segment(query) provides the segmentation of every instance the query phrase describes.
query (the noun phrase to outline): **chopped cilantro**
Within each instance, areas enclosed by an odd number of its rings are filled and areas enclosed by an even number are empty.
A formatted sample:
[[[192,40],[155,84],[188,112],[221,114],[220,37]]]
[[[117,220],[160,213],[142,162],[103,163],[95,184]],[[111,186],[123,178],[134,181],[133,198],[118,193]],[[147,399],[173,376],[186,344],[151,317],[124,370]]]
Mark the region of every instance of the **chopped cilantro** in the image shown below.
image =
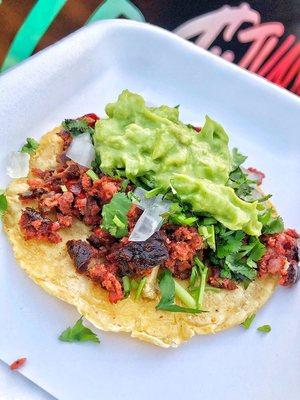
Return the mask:
[[[253,200],[251,196],[256,185],[256,181],[250,180],[247,173],[242,170],[241,166],[247,158],[247,157],[239,153],[238,149],[234,148],[232,151],[232,169],[229,175],[229,180],[227,185],[231,187],[235,190],[237,196],[244,200],[249,201]]]
[[[206,225],[202,225],[198,227],[198,230],[199,234],[205,238],[207,244],[211,249],[215,251],[216,249],[215,236],[215,232],[214,225],[212,225],[204,226]]]
[[[264,325],[259,327],[258,326],[257,331],[261,332],[268,333],[271,331],[271,326],[269,325]]]
[[[170,271],[165,269],[159,277],[159,286],[161,294],[161,298],[159,302],[156,307],[157,310],[162,310],[174,312],[199,313],[203,311],[196,308],[196,302],[194,298],[180,285],[174,280]],[[182,307],[175,304],[174,303],[175,294],[187,307]]]
[[[265,247],[257,237],[247,235],[242,231],[232,231],[219,224],[215,225],[215,232],[216,252],[210,251],[209,254],[209,261],[220,268],[220,276],[223,278],[233,279],[239,281],[251,281],[255,279],[257,275],[257,262],[261,259],[265,252]]]
[[[189,288],[190,288],[194,287],[197,279],[198,273],[197,267],[195,265],[192,269],[189,282]]]
[[[241,324],[245,329],[249,329],[256,315],[257,314],[253,314],[249,316],[248,316],[245,321]]]
[[[84,133],[89,133],[92,135],[94,131],[93,130],[84,119],[65,119],[62,123],[62,125],[64,129],[72,134],[72,136],[77,136]]]
[[[121,184],[121,189],[124,193],[127,188],[127,185],[128,187],[130,181],[128,179],[124,179]]]
[[[91,341],[95,343],[100,343],[100,341],[96,334],[92,332],[89,328],[85,327],[82,322],[82,316],[76,323],[73,327],[69,327],[64,331],[62,333],[59,337],[59,340],[66,342],[82,342]]]
[[[217,245],[217,249],[216,254],[218,258],[224,258],[238,252],[241,248],[245,234],[243,231],[231,231],[230,235],[224,235],[221,237],[223,241],[219,241]]]
[[[85,173],[94,181],[95,181],[99,180],[99,176],[91,169],[90,169]]]
[[[195,257],[194,261],[195,263],[198,268],[198,273],[200,278],[200,282],[196,299],[197,307],[198,308],[202,307],[202,303],[203,303],[205,289],[206,285],[206,281],[208,270],[208,268],[200,261],[198,257]]]
[[[236,257],[233,255],[226,257],[225,262],[226,267],[237,277],[241,278],[242,279],[246,278],[250,280],[254,280],[256,278],[257,274],[256,268],[256,264],[249,265],[247,262],[245,263],[237,261]]]
[[[20,151],[24,153],[33,154],[37,149],[39,145],[39,143],[33,138],[28,138],[27,137],[26,142],[22,147]]]
[[[284,229],[284,224],[282,218],[279,216],[273,216],[274,211],[270,208],[260,215],[259,216],[259,221],[263,224],[262,233],[267,234],[281,233]]]
[[[6,196],[3,190],[0,190],[0,220],[1,220],[4,214],[8,207],[8,204]]]
[[[102,216],[103,218],[101,227],[107,231],[113,236],[117,238],[120,238],[124,236],[128,233],[127,225],[128,221],[127,214],[132,204],[128,197],[123,193],[116,193],[108,204],[104,205],[102,211]]]
[[[194,224],[198,219],[198,218],[191,214],[186,207],[183,206],[178,203],[175,202],[171,204],[171,205],[168,212],[164,214],[164,218],[175,224],[180,225],[185,225],[190,226]]]
[[[127,193],[128,198],[134,203],[139,203],[141,202],[141,198],[135,194],[131,191]]]
[[[243,164],[247,158],[247,157],[240,153],[239,152],[237,148],[233,148],[232,151],[232,171],[236,170],[239,166]]]
[[[138,286],[136,290],[135,296],[135,300],[139,299],[141,295],[143,289],[146,283],[146,277],[143,277],[139,282]]]
[[[160,187],[156,187],[151,190],[146,192],[145,194],[145,198],[148,199],[152,198],[163,192],[163,189]]]
[[[123,276],[122,279],[124,294],[125,298],[129,296],[131,289],[131,285],[130,278],[127,276]]]

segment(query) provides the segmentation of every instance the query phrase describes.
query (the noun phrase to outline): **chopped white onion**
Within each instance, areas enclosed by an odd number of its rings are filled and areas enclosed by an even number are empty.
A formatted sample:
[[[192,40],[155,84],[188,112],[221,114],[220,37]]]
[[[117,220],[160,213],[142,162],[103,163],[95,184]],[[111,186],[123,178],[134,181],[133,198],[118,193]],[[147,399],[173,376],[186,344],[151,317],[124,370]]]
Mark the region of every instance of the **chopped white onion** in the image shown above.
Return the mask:
[[[12,178],[20,178],[25,177],[28,175],[29,171],[29,163],[30,157],[28,153],[18,152],[12,152],[9,156],[8,160],[7,171],[7,175]]]
[[[84,133],[74,137],[67,151],[66,156],[81,165],[86,167],[90,167],[92,162],[95,158],[95,152],[94,147],[92,143],[91,138],[89,133]]]
[[[149,199],[145,197],[145,195],[147,192],[146,190],[140,187],[137,187],[134,192],[134,194],[137,198],[136,200],[133,196],[133,203],[137,205],[140,208],[144,210],[144,209],[148,208],[152,205],[153,205],[155,201],[155,197]]]
[[[129,240],[138,242],[147,240],[150,237],[160,228],[163,222],[161,215],[168,211],[171,204],[171,202],[167,200],[162,199],[162,195],[158,195],[152,199],[153,203],[148,205],[141,216],[138,220],[133,230],[130,235]]]

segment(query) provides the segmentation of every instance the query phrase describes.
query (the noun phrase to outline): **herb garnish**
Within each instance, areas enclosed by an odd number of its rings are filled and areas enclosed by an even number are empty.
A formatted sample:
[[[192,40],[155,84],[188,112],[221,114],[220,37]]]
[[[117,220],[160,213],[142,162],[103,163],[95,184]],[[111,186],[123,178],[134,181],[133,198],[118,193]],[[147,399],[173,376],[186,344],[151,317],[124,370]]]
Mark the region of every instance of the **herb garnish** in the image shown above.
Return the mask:
[[[233,279],[238,281],[253,280],[257,277],[257,262],[261,259],[265,252],[265,247],[257,237],[247,235],[242,231],[232,231],[219,224],[215,224],[216,244],[216,252],[209,251],[209,258],[212,263],[220,268],[220,276],[223,278]]]
[[[26,142],[22,147],[20,151],[21,152],[31,154],[35,153],[39,145],[39,144],[34,138],[30,138],[30,137],[26,139]]]
[[[127,276],[123,276],[122,279],[124,295],[125,299],[126,298],[129,296],[131,289],[131,285],[130,278]]]
[[[283,219],[279,216],[273,216],[274,211],[270,208],[260,215],[259,216],[259,221],[263,224],[262,233],[267,234],[281,233],[284,229]]]
[[[85,173],[94,181],[95,181],[99,180],[99,176],[91,169],[90,169]]]
[[[95,343],[100,343],[100,341],[96,334],[92,332],[89,328],[84,326],[82,322],[82,316],[75,324],[73,327],[69,327],[64,331],[62,333],[59,337],[59,340],[66,342],[82,342],[91,341]]]
[[[215,236],[215,232],[214,225],[210,225],[206,226],[207,225],[202,225],[198,227],[198,233],[202,236],[203,236],[206,241],[207,245],[213,250],[215,251],[216,249]]]
[[[135,296],[135,300],[139,299],[143,289],[146,283],[146,277],[143,277],[139,282],[138,286],[136,290]]]
[[[159,286],[161,293],[161,298],[159,302],[156,307],[157,310],[162,310],[174,312],[199,313],[204,311],[196,308],[196,302],[192,296],[180,285],[174,280],[170,271],[165,269],[161,274],[159,278]],[[175,294],[187,307],[182,307],[175,304],[174,303]]]
[[[200,261],[198,257],[195,257],[194,261],[196,265],[198,268],[198,273],[200,278],[200,282],[196,298],[197,308],[199,308],[202,306],[203,302],[204,295],[206,283],[207,274],[208,272],[208,268]]]
[[[0,220],[1,220],[4,214],[8,207],[8,203],[6,197],[6,196],[3,190],[0,190]]]
[[[247,201],[251,200],[251,196],[257,182],[249,179],[248,174],[243,171],[240,167],[248,157],[240,153],[237,148],[233,148],[232,153],[232,169],[229,175],[229,180],[227,184],[235,190],[236,195],[242,199]]]
[[[102,216],[103,218],[101,227],[107,231],[113,236],[117,238],[120,238],[127,235],[128,231],[127,225],[128,221],[127,214],[130,208],[132,203],[124,193],[118,193],[113,196],[111,202],[103,206],[102,211]]]
[[[248,316],[245,321],[241,324],[245,329],[249,329],[256,315],[257,314],[253,314],[249,316]]]
[[[271,326],[269,325],[264,325],[259,327],[258,326],[257,331],[265,333],[269,333],[271,330]]]
[[[74,136],[77,136],[84,133],[89,133],[93,136],[94,131],[88,124],[84,119],[65,119],[62,123],[63,128]]]
[[[188,206],[180,204],[176,200],[177,200],[175,196],[169,194],[170,200],[173,201],[175,200],[171,205],[168,212],[164,214],[164,218],[169,221],[175,224],[180,225],[185,225],[190,226],[194,224],[199,219],[191,213],[188,209]]]

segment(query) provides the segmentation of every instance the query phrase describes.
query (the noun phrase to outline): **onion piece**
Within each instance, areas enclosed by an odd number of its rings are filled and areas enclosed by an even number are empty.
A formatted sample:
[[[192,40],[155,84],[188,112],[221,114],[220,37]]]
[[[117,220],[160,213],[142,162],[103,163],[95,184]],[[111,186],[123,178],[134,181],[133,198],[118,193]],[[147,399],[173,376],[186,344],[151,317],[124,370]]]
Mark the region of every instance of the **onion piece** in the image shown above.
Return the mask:
[[[29,164],[30,156],[28,153],[20,152],[11,152],[9,156],[7,168],[7,175],[12,178],[20,178],[25,177],[28,175],[29,171]]]
[[[149,207],[145,208],[143,213],[137,222],[129,237],[129,240],[138,242],[147,240],[150,237],[160,228],[163,222],[163,218],[160,216],[169,210],[171,202],[162,198],[162,195],[159,195],[154,198],[154,202]]]
[[[155,201],[155,197],[149,199],[145,197],[145,195],[147,192],[146,190],[140,187],[137,187],[134,191],[134,195],[140,200],[138,200],[133,197],[133,203],[137,205],[140,208],[144,210],[147,208],[148,208],[153,205]]]
[[[89,133],[84,133],[74,137],[67,151],[66,156],[79,164],[86,167],[90,167],[92,162],[95,158],[95,152],[94,147],[92,143],[91,138]]]

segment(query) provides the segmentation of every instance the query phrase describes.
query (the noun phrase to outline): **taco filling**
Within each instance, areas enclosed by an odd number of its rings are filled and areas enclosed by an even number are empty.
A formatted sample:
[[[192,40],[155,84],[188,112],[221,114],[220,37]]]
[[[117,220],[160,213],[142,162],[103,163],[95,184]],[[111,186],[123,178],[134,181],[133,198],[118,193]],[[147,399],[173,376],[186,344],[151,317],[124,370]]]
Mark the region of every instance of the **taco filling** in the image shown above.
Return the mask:
[[[16,211],[6,218],[5,227],[17,253],[19,247],[25,253],[28,241],[35,242],[42,255],[48,252],[54,256],[56,245],[60,259],[71,265],[76,274],[105,291],[107,303],[132,305],[128,300],[138,303],[143,300],[162,318],[160,312],[194,314],[194,320],[179,319],[170,323],[177,325],[180,333],[157,333],[163,325],[162,320],[156,320],[158,328],[142,328],[149,333],[135,333],[145,340],[158,341],[159,345],[179,344],[178,335],[189,337],[195,332],[208,333],[210,324],[217,324],[211,331],[235,324],[231,316],[225,321],[219,312],[230,315],[235,306],[237,322],[264,303],[276,284],[291,286],[299,279],[298,233],[291,229],[285,230],[282,220],[260,188],[264,174],[256,169],[242,167],[246,159],[237,149],[229,150],[228,137],[222,126],[207,116],[202,128],[180,123],[178,107],[147,107],[142,97],[124,90],[116,102],[106,105],[107,118],[100,118],[95,114],[88,114],[76,119],[66,119],[55,133],[45,135],[45,144],[37,150],[38,144],[31,138],[21,150],[31,154],[30,172],[26,180],[16,181],[8,195],[8,205]],[[45,262],[46,279],[36,264],[29,268],[30,260],[22,263],[37,282],[49,281],[45,286],[47,290],[77,305],[75,298],[70,301],[66,292],[73,289],[76,279],[64,265],[53,267]],[[116,324],[113,316],[104,313],[104,321],[111,321],[111,329],[131,330],[140,329],[141,322],[131,325]],[[103,295],[92,289],[85,289],[80,305],[89,297],[90,290],[98,300]],[[69,281],[71,289],[64,283],[59,283],[59,289],[53,290],[61,272],[61,280]],[[110,310],[122,319],[126,313],[121,306],[117,311]],[[195,327],[201,320],[206,321],[202,328]],[[149,308],[149,320],[156,317]],[[133,313],[141,312],[139,304]],[[102,328],[103,322],[95,322]],[[15,227],[16,212],[18,223]]]
[[[149,108],[140,96],[124,91],[116,103],[106,105],[107,119],[100,119],[93,113],[75,120],[66,120],[59,134],[64,142],[63,150],[58,159],[58,164],[55,169],[43,170],[33,169],[34,178],[28,179],[29,190],[18,195],[23,204],[35,200],[36,208],[27,207],[23,210],[19,223],[25,239],[37,239],[56,243],[61,240],[59,231],[71,226],[75,217],[90,227],[90,235],[84,240],[69,240],[66,245],[77,272],[84,275],[107,290],[110,303],[120,301],[149,277],[155,268],[167,269],[178,280],[191,280],[189,292],[194,299],[198,291],[196,284],[203,274],[195,262],[195,258],[200,261],[201,269],[206,271],[206,285],[225,290],[235,290],[238,283],[248,284],[259,276],[262,280],[266,274],[277,274],[281,285],[293,285],[299,277],[298,266],[297,233],[293,230],[284,231],[282,219],[275,215],[265,196],[260,196],[257,187],[262,181],[263,174],[253,168],[246,170],[241,167],[246,158],[235,149],[231,155],[228,148],[228,136],[219,124],[207,117],[205,124],[201,130],[182,124],[178,118],[178,108],[161,107]],[[96,153],[96,160],[90,168],[78,164],[68,157],[68,149],[78,135],[91,134]]]

